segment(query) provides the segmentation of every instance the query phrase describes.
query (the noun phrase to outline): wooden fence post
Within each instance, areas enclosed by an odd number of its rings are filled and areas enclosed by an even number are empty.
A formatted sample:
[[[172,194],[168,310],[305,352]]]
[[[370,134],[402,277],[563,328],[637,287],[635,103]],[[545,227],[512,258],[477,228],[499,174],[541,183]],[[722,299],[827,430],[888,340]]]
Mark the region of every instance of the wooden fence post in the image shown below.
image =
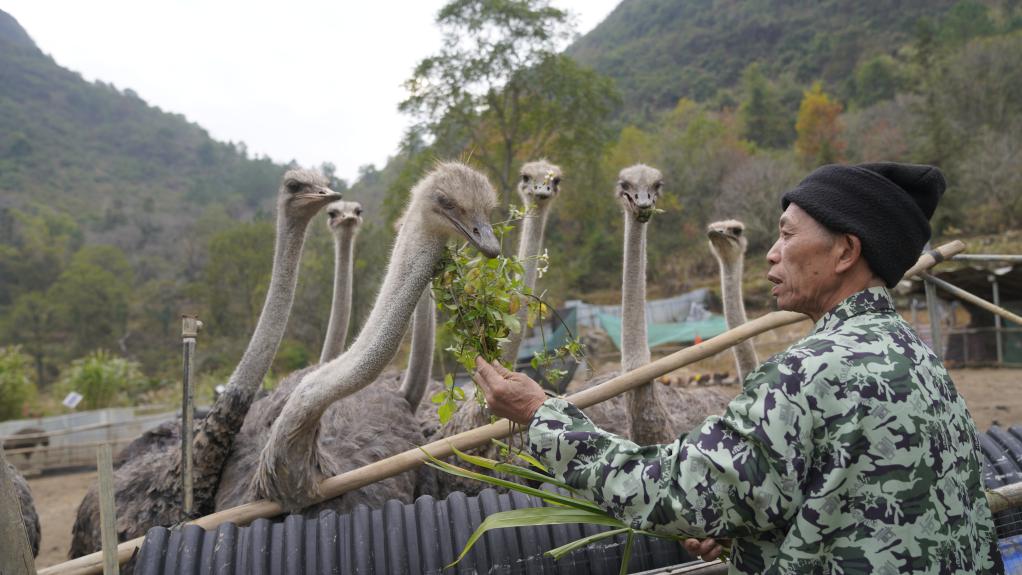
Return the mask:
[[[97,465],[99,476],[99,491],[101,523],[101,539],[103,558],[103,575],[119,575],[119,564],[117,551],[118,543],[116,528],[116,514],[114,498],[115,491],[113,477],[112,454],[109,444],[103,444],[97,450]]]
[[[34,557],[30,547],[19,500],[12,476],[17,471],[9,465],[0,447],[0,575],[35,575]]]

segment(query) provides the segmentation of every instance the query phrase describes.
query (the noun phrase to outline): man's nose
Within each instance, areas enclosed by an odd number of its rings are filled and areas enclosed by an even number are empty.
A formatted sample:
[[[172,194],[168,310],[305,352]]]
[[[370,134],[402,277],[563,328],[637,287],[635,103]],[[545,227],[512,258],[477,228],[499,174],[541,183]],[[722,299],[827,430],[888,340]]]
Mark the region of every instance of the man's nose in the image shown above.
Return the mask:
[[[779,244],[780,240],[779,237],[772,246],[768,252],[766,257],[768,262],[772,265],[779,263],[780,259],[780,253]]]

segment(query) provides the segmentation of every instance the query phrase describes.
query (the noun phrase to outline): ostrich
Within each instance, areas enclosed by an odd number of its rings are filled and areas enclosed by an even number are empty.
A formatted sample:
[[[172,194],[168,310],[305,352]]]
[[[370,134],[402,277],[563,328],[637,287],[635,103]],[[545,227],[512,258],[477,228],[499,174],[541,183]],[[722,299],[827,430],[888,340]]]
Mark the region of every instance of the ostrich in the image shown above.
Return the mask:
[[[523,284],[529,289],[534,289],[537,280],[538,258],[542,252],[545,226],[554,199],[559,194],[562,175],[560,168],[543,160],[523,164],[521,169],[518,190],[527,211],[523,223],[519,242],[518,257],[524,268]],[[520,345],[526,329],[527,306],[522,306],[517,315],[521,326],[521,330],[510,334],[509,341],[502,350],[503,362],[513,367],[516,362]]]
[[[193,481],[195,512],[203,515],[212,511],[217,487],[223,467],[232,449],[234,439],[269,368],[285,329],[297,281],[297,271],[309,221],[322,208],[332,201],[340,199],[341,195],[327,188],[325,179],[316,173],[302,170],[291,170],[286,173],[278,193],[275,251],[271,281],[259,320],[244,355],[229,380],[226,391],[218,398],[207,416],[198,422],[193,444]],[[126,448],[137,457],[121,461],[114,475],[118,538],[122,541],[142,535],[152,526],[175,524],[181,520],[180,441],[171,441],[167,435],[180,437],[180,422],[158,427],[156,433],[142,435]],[[74,558],[100,549],[99,508],[97,491],[94,485],[83,499],[78,509],[69,556]]]
[[[743,261],[747,246],[747,239],[743,236],[744,224],[736,219],[709,223],[707,230],[711,251],[716,258],[720,267],[722,296],[725,318],[728,329],[734,329],[747,321],[742,292]],[[744,381],[745,377],[759,365],[754,345],[751,339],[743,342],[732,348],[735,359],[739,381]]]
[[[13,483],[20,506],[20,509],[26,532],[34,556],[38,556],[41,538],[41,529],[38,515],[35,508],[31,491],[27,482],[18,470],[11,464],[0,457],[0,463],[5,464]]]
[[[662,189],[662,176],[658,170],[641,164],[622,169],[615,191],[624,213],[624,251],[622,297],[621,369],[625,373],[649,363],[651,356],[648,344],[645,311],[646,225],[654,212],[656,201]],[[716,389],[689,390],[670,387],[650,382],[628,392],[622,396],[587,408],[586,412],[598,426],[609,432],[624,436],[641,445],[671,442],[703,421],[707,415],[722,412],[731,398]],[[614,376],[606,375],[593,380],[588,386],[599,385]]]
[[[560,168],[543,160],[525,163],[521,168],[518,192],[527,210],[519,239],[518,256],[523,265],[524,271],[523,284],[530,289],[534,289],[537,278],[538,263],[537,258],[542,252],[542,244],[546,222],[554,199],[559,194],[562,175]],[[432,417],[424,421],[424,432],[428,437],[438,432],[444,438],[489,423],[489,414],[475,399],[465,402],[448,423],[437,430]],[[435,483],[434,495],[442,497],[454,491],[462,491],[468,494],[478,493],[485,486],[476,481],[468,480],[445,474],[434,477],[429,471],[422,471],[419,479]],[[526,325],[527,308],[523,305],[517,316],[523,329],[510,335],[509,342],[502,348],[502,361],[514,367]],[[497,458],[497,449],[491,445],[474,451],[485,457]],[[424,486],[419,486],[420,493],[430,491]]]
[[[362,220],[362,207],[358,202],[336,201],[327,206],[328,226],[335,238],[335,271],[332,310],[319,362],[323,363],[340,355],[344,349],[350,320],[352,297],[352,276],[354,243]]]
[[[393,384],[372,385],[397,351],[414,309],[419,304],[450,237],[462,236],[489,258],[499,254],[499,245],[487,216],[496,203],[496,194],[486,177],[460,163],[441,163],[414,186],[377,301],[359,336],[345,353],[327,363],[289,377],[270,398],[288,395],[286,404],[266,402],[263,418],[253,419],[252,434],[260,432],[254,422],[272,423],[264,438],[250,437],[249,445],[265,444],[257,458],[240,458],[233,467],[229,484],[226,472],[220,488],[226,497],[217,499],[218,507],[264,495],[291,510],[303,509],[318,498],[317,483],[325,477],[350,469],[422,441],[417,424],[408,414],[409,405]],[[344,509],[357,502],[381,503],[388,498],[410,498],[413,492],[412,474],[407,474],[398,492],[377,483],[328,503],[335,509]],[[399,428],[409,427],[408,438],[395,437]],[[248,476],[242,472],[248,463]]]

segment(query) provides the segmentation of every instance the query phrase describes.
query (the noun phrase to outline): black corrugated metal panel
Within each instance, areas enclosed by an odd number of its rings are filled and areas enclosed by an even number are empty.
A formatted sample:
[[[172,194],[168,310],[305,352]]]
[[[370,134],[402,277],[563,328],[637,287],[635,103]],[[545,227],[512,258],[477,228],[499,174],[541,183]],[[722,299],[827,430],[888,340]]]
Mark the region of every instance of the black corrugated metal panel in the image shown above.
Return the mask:
[[[498,511],[540,506],[540,500],[514,492],[501,494],[489,489],[472,498],[458,492],[440,502],[427,495],[408,505],[392,499],[381,510],[361,506],[343,516],[327,510],[314,519],[292,514],[281,521],[257,520],[247,527],[225,524],[209,532],[195,525],[172,531],[161,527],[150,529],[135,564],[134,573],[142,575],[235,575],[390,574],[489,573],[500,574],[617,575],[625,537],[605,540],[556,561],[544,556],[542,552],[606,529],[585,525],[562,525],[494,530],[486,534],[454,569],[442,569],[452,562],[483,518]],[[633,548],[629,572],[639,572],[692,560],[678,544],[667,540],[639,536]]]
[[[987,489],[1022,482],[1022,426],[1013,426],[1006,430],[994,424],[986,433],[978,434],[984,463],[983,479]],[[1012,509],[994,515],[999,540],[1022,534],[1022,510]]]

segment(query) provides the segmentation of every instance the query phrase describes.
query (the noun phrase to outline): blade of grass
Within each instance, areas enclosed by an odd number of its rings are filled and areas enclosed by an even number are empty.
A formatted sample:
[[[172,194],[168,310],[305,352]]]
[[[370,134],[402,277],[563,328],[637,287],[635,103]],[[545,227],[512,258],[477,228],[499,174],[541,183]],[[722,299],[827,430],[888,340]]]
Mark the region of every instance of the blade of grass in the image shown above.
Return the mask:
[[[628,566],[633,545],[635,533],[634,530],[629,530],[627,537],[625,546],[622,555],[621,563],[619,571],[619,575],[627,575],[628,571]]]
[[[516,465],[500,462],[484,457],[471,455],[463,452],[452,446],[452,450],[459,459],[468,463],[494,471],[505,473],[540,483],[549,483],[573,493],[576,492],[571,486],[552,477]]]
[[[491,485],[502,487],[528,495],[534,496],[554,505],[564,506],[609,516],[602,508],[586,501],[526,486],[509,481],[496,478],[464,469],[442,461],[437,460],[433,462],[426,462],[425,464],[440,470],[460,477],[482,481]]]
[[[447,566],[449,568],[461,560],[484,533],[493,529],[545,525],[584,523],[622,527],[609,533],[615,533],[629,530],[621,521],[601,515],[573,509],[553,508],[526,508],[495,513],[487,517],[472,534],[467,541],[463,549],[454,562]]]
[[[514,456],[524,461],[530,465],[538,469],[545,474],[549,474],[549,469],[545,466],[537,459],[521,450],[515,451],[506,443],[496,439],[491,439],[492,442],[502,449],[506,449]]]
[[[599,533],[573,541],[567,544],[545,552],[545,555],[551,556],[556,560],[567,554],[579,549],[587,546],[597,541],[623,533],[631,531],[628,526]]]

